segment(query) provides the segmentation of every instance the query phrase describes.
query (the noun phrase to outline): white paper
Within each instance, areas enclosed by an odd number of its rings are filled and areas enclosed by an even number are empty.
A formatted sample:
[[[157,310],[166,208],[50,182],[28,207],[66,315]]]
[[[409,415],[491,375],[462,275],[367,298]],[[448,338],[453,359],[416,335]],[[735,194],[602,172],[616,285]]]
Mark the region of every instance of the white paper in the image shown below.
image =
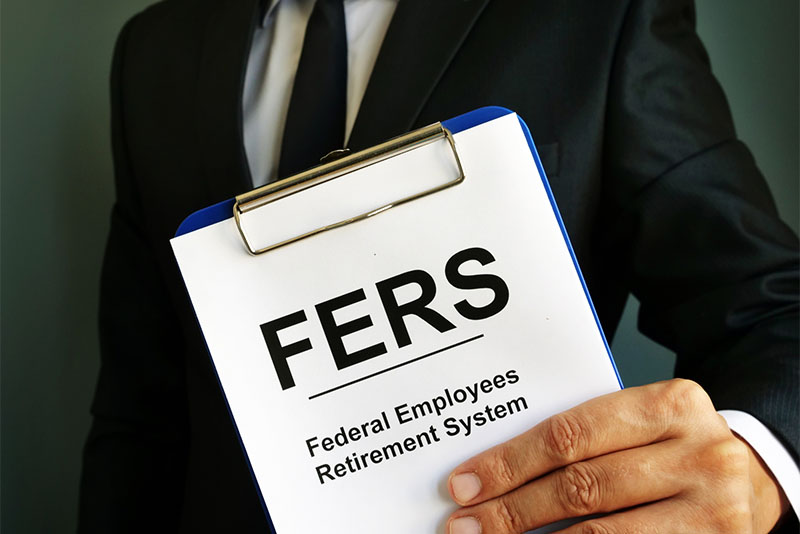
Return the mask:
[[[172,244],[214,363],[277,534],[444,532],[446,518],[456,509],[446,490],[449,471],[472,455],[523,432],[546,417],[594,397],[620,388],[605,344],[516,115],[510,114],[454,135],[466,176],[464,183],[392,209],[370,219],[318,235],[256,257],[247,254],[232,218],[174,239]],[[444,140],[355,172],[315,200],[335,206],[363,206],[363,180],[382,180],[393,193],[397,189],[393,182],[413,179],[415,187],[451,180],[456,170]],[[436,296],[428,306],[456,327],[441,333],[416,315],[404,316],[411,343],[399,349],[375,283],[415,269],[429,274],[435,282]],[[368,315],[373,325],[342,337],[348,353],[383,342],[387,353],[338,370],[314,306],[362,288],[365,298],[332,313],[337,325]],[[453,305],[464,300],[478,309],[499,298],[493,289],[457,289],[445,277],[445,265],[455,253],[474,248],[486,249],[495,259],[488,264],[468,260],[459,269],[464,276],[486,273],[500,277],[508,289],[508,303],[492,317],[476,320],[464,318]],[[247,229],[262,238],[278,234],[257,231],[262,224],[282,229],[284,236],[338,214],[331,210],[305,210],[300,193],[281,207],[282,200],[246,215]],[[307,320],[277,333],[282,346],[308,339],[313,348],[286,359],[296,386],[282,389],[260,325],[303,309]],[[395,408],[453,394],[503,375],[505,385],[442,410],[400,425]],[[316,436],[318,440],[384,417],[392,427],[327,452],[318,446],[312,458],[306,441]],[[507,415],[452,437],[445,432],[478,411],[486,415],[487,405],[493,416],[502,405]],[[331,480],[319,474],[319,466],[342,464],[354,454],[369,465]],[[382,448],[410,437],[424,445],[394,457]],[[394,291],[399,303],[417,299],[423,291],[411,283]],[[371,375],[376,375],[314,398],[318,394]],[[457,346],[418,360],[423,355],[464,342]]]

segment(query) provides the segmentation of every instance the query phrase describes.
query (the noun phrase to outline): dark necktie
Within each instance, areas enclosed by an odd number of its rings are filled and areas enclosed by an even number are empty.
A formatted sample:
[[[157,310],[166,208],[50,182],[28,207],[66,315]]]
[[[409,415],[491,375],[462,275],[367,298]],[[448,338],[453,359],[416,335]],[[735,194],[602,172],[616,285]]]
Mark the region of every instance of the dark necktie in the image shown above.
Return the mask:
[[[283,138],[278,176],[284,178],[318,164],[320,159],[331,151],[343,148],[345,129],[347,78],[347,44],[343,0],[317,0],[309,20],[290,102]]]

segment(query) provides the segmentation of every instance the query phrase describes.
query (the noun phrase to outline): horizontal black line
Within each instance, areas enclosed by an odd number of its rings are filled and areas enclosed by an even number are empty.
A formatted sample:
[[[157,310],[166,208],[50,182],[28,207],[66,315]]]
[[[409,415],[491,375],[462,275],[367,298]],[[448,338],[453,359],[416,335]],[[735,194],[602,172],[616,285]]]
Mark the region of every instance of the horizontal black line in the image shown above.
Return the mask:
[[[341,389],[350,386],[368,379],[396,369],[421,360],[484,337],[484,334],[480,334],[475,336],[436,350],[418,357],[396,365],[338,386],[332,388],[313,395],[309,397],[309,401],[316,398]]]

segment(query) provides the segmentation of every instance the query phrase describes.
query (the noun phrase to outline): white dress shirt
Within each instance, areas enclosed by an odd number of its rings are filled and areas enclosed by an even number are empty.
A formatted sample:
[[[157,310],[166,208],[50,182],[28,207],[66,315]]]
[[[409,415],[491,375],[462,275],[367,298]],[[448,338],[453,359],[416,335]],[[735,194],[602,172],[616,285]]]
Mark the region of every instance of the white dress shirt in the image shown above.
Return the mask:
[[[248,62],[243,98],[244,126],[244,142],[254,186],[260,186],[275,178],[279,161],[281,142],[294,80],[299,61],[306,28],[315,0],[272,0],[262,25],[255,32]],[[345,139],[348,139],[381,45],[399,0],[344,0],[348,48],[348,77]],[[800,510],[800,470],[785,447],[762,423],[747,413],[731,410],[720,411],[730,428],[745,440],[757,451],[779,482],[794,510]]]
[[[248,63],[243,95],[244,141],[254,187],[275,179],[279,162],[282,138],[295,76],[298,66],[307,24],[314,4],[314,0],[272,0],[262,25],[255,32]],[[344,0],[348,53],[347,95],[345,141],[349,138],[356,116],[381,45],[396,7],[398,0]]]

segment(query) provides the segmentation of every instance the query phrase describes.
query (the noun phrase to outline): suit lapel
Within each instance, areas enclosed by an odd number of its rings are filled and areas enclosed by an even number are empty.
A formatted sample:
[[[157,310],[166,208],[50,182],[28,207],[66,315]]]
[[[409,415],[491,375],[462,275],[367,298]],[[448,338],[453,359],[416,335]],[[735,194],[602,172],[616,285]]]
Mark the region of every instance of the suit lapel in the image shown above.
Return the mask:
[[[359,150],[406,132],[412,128],[428,98],[489,0],[399,0],[397,7],[368,84],[348,145],[352,150]]]
[[[248,190],[252,185],[243,142],[242,94],[245,74],[252,37],[261,7],[258,0],[214,0],[209,3],[196,88],[196,123],[198,159],[203,162],[203,170],[210,202],[221,201]]]
[[[349,143],[349,147],[358,150],[410,130],[434,88],[489,0],[400,0],[385,38],[359,111]],[[207,16],[196,89],[196,124],[198,157],[202,162],[209,202],[220,201],[250,189],[252,182],[244,148],[242,106],[243,85],[252,37],[263,5],[259,0],[213,0],[208,3]]]

